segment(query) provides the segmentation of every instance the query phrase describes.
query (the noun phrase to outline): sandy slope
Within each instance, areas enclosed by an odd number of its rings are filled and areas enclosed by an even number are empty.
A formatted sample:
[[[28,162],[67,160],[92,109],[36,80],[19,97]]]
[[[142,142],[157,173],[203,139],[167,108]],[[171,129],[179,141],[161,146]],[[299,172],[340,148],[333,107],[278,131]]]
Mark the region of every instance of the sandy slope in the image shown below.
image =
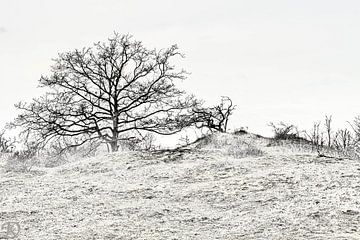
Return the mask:
[[[360,162],[352,160],[340,160],[328,158],[317,158],[315,154],[290,150],[284,147],[266,147],[265,140],[259,144],[265,155],[237,159],[228,155],[224,151],[208,148],[194,149],[182,152],[169,152],[154,154],[135,152],[116,153],[89,159],[85,159],[54,168],[28,174],[0,173],[0,224],[9,221],[19,221],[22,228],[18,239],[75,239],[247,239],[360,239]]]

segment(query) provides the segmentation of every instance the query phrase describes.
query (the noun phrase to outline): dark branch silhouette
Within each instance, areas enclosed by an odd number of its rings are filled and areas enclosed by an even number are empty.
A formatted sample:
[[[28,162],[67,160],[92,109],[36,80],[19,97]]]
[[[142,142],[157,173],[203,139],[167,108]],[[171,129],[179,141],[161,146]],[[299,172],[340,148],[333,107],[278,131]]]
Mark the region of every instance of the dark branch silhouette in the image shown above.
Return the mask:
[[[228,97],[222,97],[219,105],[212,107],[208,108],[204,108],[200,106],[193,109],[193,121],[198,128],[206,128],[211,131],[215,130],[221,132],[226,132],[227,130],[229,118],[232,114],[236,106],[234,106],[232,100]]]
[[[186,79],[187,73],[183,70],[178,70],[170,63],[174,57],[183,57],[176,45],[164,50],[150,50],[144,47],[141,42],[132,40],[132,36],[116,34],[105,43],[96,43],[93,47],[85,48],[60,54],[52,67],[52,74],[48,76],[42,76],[40,80],[40,86],[49,90],[46,94],[30,103],[20,103],[15,106],[23,112],[14,121],[15,126],[22,126],[27,134],[37,135],[37,140],[45,144],[56,139],[67,139],[67,147],[75,147],[94,140],[100,140],[110,145],[112,151],[118,151],[119,141],[124,140],[123,135],[135,135],[142,131],[151,132],[164,135],[174,134],[190,124],[189,118],[191,109],[200,103],[193,97],[175,87],[175,81]],[[135,137],[133,136],[124,138],[127,139]]]

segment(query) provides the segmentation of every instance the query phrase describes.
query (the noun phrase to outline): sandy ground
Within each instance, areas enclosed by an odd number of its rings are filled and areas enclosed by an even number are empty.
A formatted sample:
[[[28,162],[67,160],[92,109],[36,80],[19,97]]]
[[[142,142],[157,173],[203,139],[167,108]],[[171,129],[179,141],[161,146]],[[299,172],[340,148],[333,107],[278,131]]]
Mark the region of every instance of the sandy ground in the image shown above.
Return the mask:
[[[22,174],[0,171],[0,225],[9,222],[19,222],[21,229],[17,239],[58,240],[109,239],[207,239],[360,239],[360,161],[328,158],[318,158],[315,154],[304,151],[296,151],[283,147],[268,147],[264,144],[259,144],[264,153],[260,156],[250,156],[238,159],[226,154],[220,149],[202,148],[179,152],[168,152],[153,154],[142,152],[125,152],[84,159],[53,168],[39,169],[30,173]]]

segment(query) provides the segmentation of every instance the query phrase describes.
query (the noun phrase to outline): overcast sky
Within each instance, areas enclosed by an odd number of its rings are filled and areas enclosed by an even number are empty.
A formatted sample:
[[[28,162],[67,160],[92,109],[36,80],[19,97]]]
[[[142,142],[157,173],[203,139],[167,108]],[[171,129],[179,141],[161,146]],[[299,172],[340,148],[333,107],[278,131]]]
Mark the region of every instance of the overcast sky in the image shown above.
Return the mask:
[[[164,48],[176,43],[186,56],[178,65],[192,73],[182,85],[188,90],[211,104],[217,103],[222,95],[230,96],[239,107],[231,120],[231,127],[248,126],[250,131],[267,135],[270,130],[267,124],[271,121],[283,121],[296,124],[301,128],[308,128],[313,121],[322,119],[325,114],[332,114],[338,127],[360,113],[359,101],[360,83],[359,57],[360,53],[360,1],[310,0],[271,0],[195,0],[154,0],[150,1],[124,0],[0,0],[0,127],[16,115],[13,104],[21,100],[28,100],[38,95],[37,82],[40,76],[47,74],[52,63],[51,59],[56,57],[57,53],[89,46],[94,42],[106,40],[115,31],[122,33],[129,33],[149,47]]]

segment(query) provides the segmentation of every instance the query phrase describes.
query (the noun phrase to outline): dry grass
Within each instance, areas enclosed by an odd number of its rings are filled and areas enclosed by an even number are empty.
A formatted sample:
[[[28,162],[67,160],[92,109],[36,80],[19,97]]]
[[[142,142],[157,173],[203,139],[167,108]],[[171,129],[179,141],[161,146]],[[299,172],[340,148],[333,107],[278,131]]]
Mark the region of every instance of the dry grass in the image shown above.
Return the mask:
[[[198,143],[197,147],[205,149],[214,149],[219,150],[226,154],[235,158],[242,158],[250,156],[261,156],[265,153],[258,148],[256,141],[256,137],[252,136],[249,134],[244,135],[222,134],[212,134],[201,139]]]
[[[287,145],[265,147],[269,140],[246,135],[236,140],[232,135],[224,134],[197,143],[201,149],[191,149],[180,151],[169,151],[152,154],[148,152],[122,152],[71,162],[55,168],[49,169],[42,175],[8,174],[0,175],[0,191],[5,197],[0,203],[0,223],[19,220],[21,227],[19,239],[67,239],[78,240],[101,239],[225,239],[358,239],[360,232],[359,176],[360,162],[353,160],[342,160],[323,157],[318,159],[316,154],[296,153]],[[240,160],[228,156],[232,145],[236,149],[246,149],[246,142],[266,153],[262,157],[245,157]]]

